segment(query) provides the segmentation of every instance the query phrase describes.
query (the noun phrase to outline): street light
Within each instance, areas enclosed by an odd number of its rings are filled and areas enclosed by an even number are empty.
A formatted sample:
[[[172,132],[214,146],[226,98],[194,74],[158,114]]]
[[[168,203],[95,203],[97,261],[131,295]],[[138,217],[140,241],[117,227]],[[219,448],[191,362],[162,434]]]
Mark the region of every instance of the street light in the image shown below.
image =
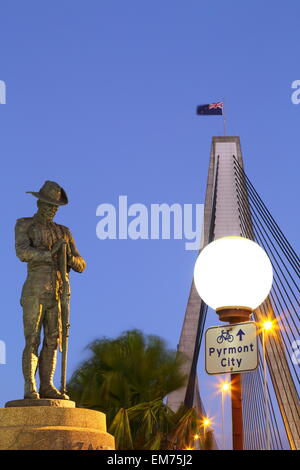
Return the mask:
[[[248,239],[240,237],[225,237],[216,240],[207,245],[200,253],[195,264],[194,275],[195,286],[200,296],[206,304],[217,311],[220,320],[232,322],[249,320],[251,312],[263,302],[268,295],[272,285],[273,273],[271,262],[263,249],[256,243]]]
[[[206,430],[209,425],[210,427],[211,421],[209,418],[204,418],[202,423],[203,427],[203,430],[204,440],[206,435]]]
[[[203,421],[203,438],[204,444],[205,446],[206,435],[206,431],[207,427],[211,424],[211,422],[209,418],[204,418]]]
[[[194,282],[199,295],[206,304],[217,311],[220,320],[231,323],[236,323],[249,321],[251,313],[266,299],[272,286],[273,272],[271,263],[266,253],[258,244],[246,238],[233,236],[217,239],[206,246],[200,253],[195,264],[194,275]],[[233,434],[233,449],[243,449],[243,438],[241,382],[240,374],[232,374],[232,380],[234,386],[231,393],[232,399]]]
[[[263,324],[263,330],[268,331],[272,329],[273,329],[274,326],[272,321],[265,321]]]
[[[266,341],[265,335],[266,337],[266,332],[270,332],[274,327],[273,321],[267,320],[263,323],[262,328],[262,337],[263,355],[263,359],[264,381],[264,396],[265,408],[266,430],[266,450],[270,450],[270,431],[269,412],[268,403],[267,382],[267,378],[266,355]]]
[[[222,392],[225,392],[229,390],[230,386],[230,384],[226,382],[222,384]]]
[[[224,422],[224,407],[225,395],[230,389],[230,383],[226,382],[223,382],[221,385],[221,389],[222,413],[222,436],[223,446],[223,450],[225,450],[225,441]]]

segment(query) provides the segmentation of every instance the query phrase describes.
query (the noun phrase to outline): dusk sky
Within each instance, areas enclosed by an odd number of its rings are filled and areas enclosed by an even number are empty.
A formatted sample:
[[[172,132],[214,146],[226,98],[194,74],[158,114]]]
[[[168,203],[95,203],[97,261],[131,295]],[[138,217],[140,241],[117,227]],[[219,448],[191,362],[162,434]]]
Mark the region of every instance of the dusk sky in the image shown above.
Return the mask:
[[[103,203],[113,204],[118,211],[118,196],[127,195],[128,204],[139,203],[150,209],[150,204],[203,204],[212,136],[223,135],[223,122],[220,116],[195,116],[196,105],[225,100],[228,134],[240,136],[246,172],[294,248],[299,252],[299,233],[300,105],[292,103],[292,83],[299,78],[299,51],[300,1],[272,2],[226,0],[205,1],[151,0],[26,1],[0,0],[0,79],[6,83],[6,104],[0,105],[0,151],[2,167],[0,191],[2,203],[1,246],[1,282],[2,290],[0,340],[5,341],[7,350],[6,365],[0,365],[0,405],[23,396],[21,356],[24,345],[22,315],[19,300],[27,266],[16,258],[14,247],[14,226],[17,218],[33,216],[37,201],[25,191],[38,191],[46,179],[56,181],[67,191],[70,204],[59,209],[55,220],[70,227],[81,255],[87,260],[87,268],[83,274],[72,273],[71,328],[68,377],[87,355],[85,348],[91,341],[102,336],[114,337],[124,331],[134,328],[163,337],[173,349],[178,343],[197,253],[185,249],[186,240],[99,240],[96,235],[96,208]],[[215,417],[217,438],[220,438],[220,399],[212,394],[217,379],[204,373],[203,353],[199,361],[200,390],[206,409]],[[216,314],[209,310],[207,326],[218,324]]]

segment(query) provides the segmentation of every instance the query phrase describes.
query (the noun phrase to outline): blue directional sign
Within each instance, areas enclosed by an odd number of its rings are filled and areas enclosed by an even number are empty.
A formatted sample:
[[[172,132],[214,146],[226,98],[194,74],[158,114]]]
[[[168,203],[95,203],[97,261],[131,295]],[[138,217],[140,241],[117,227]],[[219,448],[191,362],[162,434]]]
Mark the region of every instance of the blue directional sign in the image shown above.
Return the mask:
[[[258,355],[257,330],[255,322],[245,322],[243,323],[212,327],[208,328],[205,334],[205,367],[208,374],[238,373],[251,371],[256,369],[258,365]]]

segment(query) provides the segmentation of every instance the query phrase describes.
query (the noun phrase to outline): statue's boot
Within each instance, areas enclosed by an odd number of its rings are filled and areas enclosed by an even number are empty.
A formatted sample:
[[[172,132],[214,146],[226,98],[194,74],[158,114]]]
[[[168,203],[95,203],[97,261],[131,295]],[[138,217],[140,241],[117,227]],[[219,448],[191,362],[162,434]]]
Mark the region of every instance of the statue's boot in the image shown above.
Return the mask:
[[[25,348],[22,358],[22,366],[24,378],[25,379],[24,396],[25,399],[39,399],[39,395],[37,391],[35,377],[37,367],[38,363],[38,359],[37,355],[31,352],[29,348]]]
[[[62,393],[54,386],[53,381],[54,374],[56,365],[56,361],[57,351],[49,348],[47,346],[43,346],[40,356],[39,363],[40,387],[40,398],[59,399],[63,399],[68,400],[69,398],[66,394]]]

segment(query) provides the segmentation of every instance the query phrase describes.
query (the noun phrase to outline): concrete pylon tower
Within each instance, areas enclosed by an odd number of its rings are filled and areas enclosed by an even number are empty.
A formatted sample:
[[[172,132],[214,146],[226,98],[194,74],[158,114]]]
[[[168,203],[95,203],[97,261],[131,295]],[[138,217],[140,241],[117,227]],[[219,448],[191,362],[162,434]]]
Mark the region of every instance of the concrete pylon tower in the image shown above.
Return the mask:
[[[238,195],[236,189],[234,165],[234,156],[243,168],[243,162],[239,137],[225,137],[213,137],[210,158],[205,200],[203,229],[201,241],[201,249],[206,246],[209,242],[215,239],[226,236],[242,236],[242,231],[239,216],[239,210]],[[204,313],[203,303],[196,290],[194,283],[192,283],[181,333],[179,345],[178,349],[185,354],[188,359],[184,367],[184,372],[188,377],[191,371],[197,339],[198,324],[202,321],[201,317]],[[174,411],[178,409],[181,403],[185,401],[187,388],[186,386],[168,395],[168,404]],[[195,380],[195,385],[193,405],[198,407],[197,398],[197,380]]]
[[[254,240],[253,226],[247,191],[242,187],[243,183],[240,175],[237,179],[235,164],[237,160],[239,168],[244,169],[240,140],[238,136],[225,136],[221,137],[213,137],[212,142],[205,199],[204,216],[200,250],[213,240],[227,236],[243,236]],[[178,348],[187,358],[183,371],[189,378],[189,382],[182,388],[170,394],[168,398],[168,404],[175,412],[182,403],[203,409],[198,388],[197,369],[197,351],[203,330],[206,312],[206,306],[199,296],[192,282]],[[279,333],[269,339],[266,349],[268,368],[291,449],[300,449],[299,427],[300,423],[300,411],[296,388],[289,367],[281,337]],[[265,302],[271,319],[277,320],[269,297]],[[259,322],[264,320],[263,311],[259,308],[254,311],[254,319]],[[247,231],[245,234],[245,221],[247,226]],[[241,193],[243,201],[241,205]],[[276,366],[279,362],[281,367]]]

